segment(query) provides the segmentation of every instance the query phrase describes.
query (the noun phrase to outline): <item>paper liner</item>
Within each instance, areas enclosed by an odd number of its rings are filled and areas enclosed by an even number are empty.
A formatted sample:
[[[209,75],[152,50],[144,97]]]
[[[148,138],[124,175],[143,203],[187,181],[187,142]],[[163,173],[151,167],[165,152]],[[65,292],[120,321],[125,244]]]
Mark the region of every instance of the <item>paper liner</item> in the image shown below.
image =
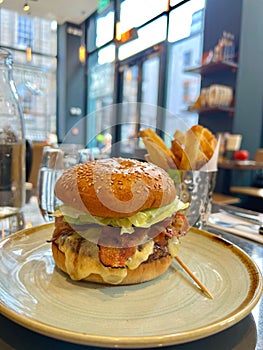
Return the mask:
[[[221,138],[221,136],[219,136],[217,141],[217,145],[213,154],[213,155],[209,161],[203,166],[199,169],[197,170],[200,171],[207,171],[205,172],[212,171],[217,171],[218,167],[218,160],[220,148]],[[194,168],[193,170],[195,170]]]
[[[217,145],[213,154],[213,155],[210,160],[199,169],[192,169],[188,171],[192,171],[209,172],[212,172],[217,171],[218,167],[218,162],[220,147],[221,140],[221,136],[219,136],[217,141]],[[151,162],[154,163],[149,154],[145,154],[145,159],[147,162]],[[173,168],[168,168],[167,166],[162,168],[164,168],[164,170],[168,171],[172,169]],[[159,161],[158,164],[156,162],[155,164],[161,167],[161,165]],[[182,169],[175,169],[179,171]],[[186,171],[188,170],[183,170]]]

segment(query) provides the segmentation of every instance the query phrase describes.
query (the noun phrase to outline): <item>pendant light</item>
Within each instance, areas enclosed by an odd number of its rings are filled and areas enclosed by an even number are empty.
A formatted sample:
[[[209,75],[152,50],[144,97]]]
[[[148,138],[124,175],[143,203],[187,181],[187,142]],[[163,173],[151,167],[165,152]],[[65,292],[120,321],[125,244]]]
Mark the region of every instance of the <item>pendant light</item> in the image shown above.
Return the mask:
[[[30,44],[29,43],[26,49],[26,60],[27,62],[31,62],[32,60],[32,49]]]
[[[23,7],[23,11],[28,12],[30,9],[30,4],[29,6],[28,2],[25,2]]]
[[[81,38],[81,43],[79,47],[78,55],[80,63],[83,65],[85,65],[86,61],[86,54],[85,37],[85,29],[84,31],[82,27]]]
[[[86,48],[85,46],[81,44],[79,48],[79,59],[80,63],[84,65],[86,61]]]

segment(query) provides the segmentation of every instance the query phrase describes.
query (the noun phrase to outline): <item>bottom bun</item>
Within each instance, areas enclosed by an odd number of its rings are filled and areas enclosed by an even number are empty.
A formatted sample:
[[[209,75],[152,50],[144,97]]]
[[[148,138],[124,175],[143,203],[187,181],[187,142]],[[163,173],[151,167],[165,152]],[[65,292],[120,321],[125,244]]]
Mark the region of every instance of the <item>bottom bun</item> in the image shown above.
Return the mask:
[[[144,262],[135,269],[131,270],[127,267],[127,275],[123,279],[123,280],[117,283],[111,283],[105,282],[101,275],[93,273],[84,278],[80,280],[84,281],[93,282],[103,284],[127,285],[132,284],[136,284],[152,280],[162,275],[169,267],[172,261],[172,257],[169,255],[149,262]],[[52,241],[52,250],[54,261],[58,268],[69,275],[69,273],[67,270],[65,260],[65,254],[61,251],[56,243]],[[81,255],[78,255],[72,251],[71,254],[75,254],[76,259],[74,259],[75,263],[82,265],[83,261],[82,260]],[[78,267],[76,265],[76,270]]]

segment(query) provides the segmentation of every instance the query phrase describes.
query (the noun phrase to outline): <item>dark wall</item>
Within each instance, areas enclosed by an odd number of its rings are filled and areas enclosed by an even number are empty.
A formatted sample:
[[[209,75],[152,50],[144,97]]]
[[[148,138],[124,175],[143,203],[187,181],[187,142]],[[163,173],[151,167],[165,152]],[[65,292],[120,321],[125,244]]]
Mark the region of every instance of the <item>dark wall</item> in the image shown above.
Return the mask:
[[[208,86],[213,83],[225,84],[233,87],[235,95],[235,110],[233,114],[217,112],[200,116],[200,123],[205,125],[215,132],[228,131],[232,133],[241,133],[243,137],[241,148],[249,150],[252,159],[257,148],[263,147],[263,142],[262,134],[263,127],[262,120],[263,74],[263,51],[262,28],[263,2],[256,0],[207,0],[206,5],[204,33],[204,42],[203,51],[206,52],[214,48],[222,34],[224,30],[235,34],[235,42],[237,53],[237,58],[238,68],[237,72],[219,72],[213,75],[204,76],[202,80],[202,86]]]
[[[204,30],[204,44],[203,48],[204,52],[211,50],[217,44],[218,40],[222,35],[224,31],[231,32],[235,37],[235,42],[238,50],[240,35],[241,16],[243,0],[219,0],[207,0],[206,3],[205,19]]]
[[[207,0],[205,18],[204,41],[204,52],[211,50],[216,45],[224,30],[235,34],[235,42],[237,49],[237,59],[238,67],[237,72],[219,72],[213,75],[203,77],[202,86],[208,86],[214,82],[224,83],[233,87],[235,94],[235,107],[233,115],[219,112],[204,115],[199,117],[199,122],[208,127],[214,132],[221,132],[225,131],[243,135],[241,148],[249,151],[252,159],[257,148],[263,147],[262,135],[263,125],[262,121],[263,73],[263,49],[262,28],[263,2],[256,0]],[[255,172],[251,171],[232,171],[219,169],[218,174],[216,188],[217,192],[229,193],[229,186],[242,186],[246,185],[251,186],[255,177]]]
[[[79,121],[85,116],[85,67],[79,62],[78,53],[79,47],[81,43],[80,35],[68,34],[68,27],[72,28],[72,24],[66,23],[66,24],[59,26],[58,33],[58,66],[57,73],[58,99],[58,108],[57,112],[58,118],[58,136],[59,142],[73,143],[85,145],[85,130],[82,123]],[[72,108],[79,108],[82,113],[75,115],[77,114],[72,113]]]
[[[243,0],[243,7],[241,21],[239,60],[239,67],[237,79],[236,98],[236,109],[233,130],[236,133],[243,133],[242,147],[249,150],[252,158],[257,148],[263,147],[262,128],[263,130],[262,117],[263,77],[263,45],[262,30],[263,2],[256,0]]]
[[[208,52],[216,46],[224,31],[232,33],[235,38],[235,43],[236,53],[239,49],[242,6],[242,0],[207,0],[206,5],[204,29],[204,35],[203,52]],[[220,111],[215,111],[199,115],[199,123],[207,127],[215,133],[228,131],[232,132],[234,119],[234,114]],[[227,70],[222,70],[202,76],[202,87],[207,87],[213,84],[220,84],[230,86],[232,87],[235,95],[237,77],[236,70],[226,69]]]

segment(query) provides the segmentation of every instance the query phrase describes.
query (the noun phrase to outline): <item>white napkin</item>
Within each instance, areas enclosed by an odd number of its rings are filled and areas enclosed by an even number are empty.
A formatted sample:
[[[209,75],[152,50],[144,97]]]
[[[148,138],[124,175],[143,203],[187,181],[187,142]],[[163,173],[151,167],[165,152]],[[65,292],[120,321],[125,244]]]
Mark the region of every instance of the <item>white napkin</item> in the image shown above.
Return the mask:
[[[259,225],[251,223],[250,227],[241,226],[231,227],[221,225],[216,221],[221,221],[233,224],[240,224],[240,223],[244,224],[249,224],[247,221],[228,215],[224,213],[214,213],[210,215],[209,222],[209,226],[228,232],[244,238],[252,240],[257,242],[263,244],[263,235],[259,235]]]

